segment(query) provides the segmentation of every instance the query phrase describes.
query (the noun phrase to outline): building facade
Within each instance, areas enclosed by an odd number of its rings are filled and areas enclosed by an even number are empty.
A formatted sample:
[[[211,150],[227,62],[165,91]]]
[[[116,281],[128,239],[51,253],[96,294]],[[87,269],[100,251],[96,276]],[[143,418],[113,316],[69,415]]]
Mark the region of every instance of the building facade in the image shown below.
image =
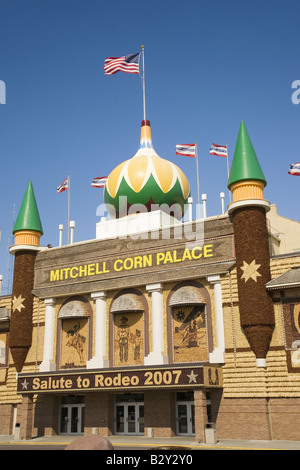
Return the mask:
[[[141,147],[133,158],[113,171],[106,184],[106,201],[116,213],[115,218],[97,223],[97,239],[51,248],[40,247],[39,239],[43,232],[32,186],[28,186],[14,229],[15,242],[10,251],[15,255],[13,295],[0,298],[1,381],[0,386],[0,434],[12,434],[18,431],[21,438],[27,439],[39,435],[121,434],[153,437],[194,436],[197,441],[206,442],[210,428],[219,439],[300,439],[300,355],[300,253],[294,244],[291,251],[279,250],[280,238],[271,229],[266,217],[271,205],[263,197],[265,180],[243,122],[240,129],[229,181],[233,199],[227,211],[219,216],[183,222],[161,208],[165,201],[169,208],[176,200],[182,208],[189,196],[188,182],[177,167],[165,173],[167,165],[153,150],[149,123],[142,122]],[[130,199],[127,208],[143,203],[148,211],[122,215],[119,200],[124,195]],[[299,222],[290,221],[289,232],[299,230]],[[150,212],[146,203],[150,201],[159,206]],[[134,198],[130,178],[136,186]],[[137,180],[143,168],[144,176]],[[280,225],[283,239],[284,225]]]

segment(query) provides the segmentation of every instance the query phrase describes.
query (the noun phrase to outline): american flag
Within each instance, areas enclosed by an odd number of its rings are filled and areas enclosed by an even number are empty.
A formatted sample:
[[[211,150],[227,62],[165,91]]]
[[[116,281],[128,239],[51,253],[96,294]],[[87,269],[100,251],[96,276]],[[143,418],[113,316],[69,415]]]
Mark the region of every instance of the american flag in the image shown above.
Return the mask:
[[[135,54],[131,54],[120,57],[109,57],[105,59],[104,68],[105,74],[110,75],[114,74],[120,71],[128,73],[132,73],[139,74],[139,62],[140,52]]]
[[[296,163],[290,165],[288,174],[293,175],[295,175],[300,176],[300,162]]]
[[[213,143],[210,150],[210,155],[215,155],[223,157],[227,157],[227,146],[221,146]]]
[[[196,144],[179,144],[177,145],[176,146],[176,155],[181,155],[189,157],[194,157],[195,159],[196,153]]]
[[[103,188],[105,185],[106,179],[107,181],[107,176],[103,177],[98,177],[94,178],[91,184],[92,187],[95,188]]]
[[[67,177],[61,184],[58,188],[57,186],[57,193],[60,193],[66,190],[68,190],[69,187],[68,182],[69,178]]]

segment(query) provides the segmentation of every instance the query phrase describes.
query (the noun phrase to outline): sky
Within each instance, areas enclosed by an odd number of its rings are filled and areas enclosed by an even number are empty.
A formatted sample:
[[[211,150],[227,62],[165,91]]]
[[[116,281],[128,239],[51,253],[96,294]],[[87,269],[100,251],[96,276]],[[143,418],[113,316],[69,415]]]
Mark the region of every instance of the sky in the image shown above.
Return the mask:
[[[28,184],[32,181],[44,233],[41,239],[41,245],[58,246],[60,224],[68,225],[68,191],[58,194],[56,188],[70,174],[70,218],[75,221],[74,242],[92,239],[96,237],[97,209],[103,202],[103,190],[91,188],[91,182],[94,177],[107,175],[120,163],[132,157],[138,151],[143,110],[142,80],[139,76],[120,72],[112,76],[104,76],[104,61],[106,57],[138,53],[144,44],[145,57],[146,118],[150,120],[154,147],[157,154],[178,165],[189,179],[193,198],[197,200],[196,160],[174,154],[176,144],[197,142],[198,151],[200,194],[207,193],[207,216],[213,216],[221,213],[220,192],[224,192],[226,207],[229,202],[226,158],[208,155],[211,144],[228,145],[229,161],[231,165],[241,120],[244,122],[268,184],[264,192],[265,198],[276,205],[279,214],[299,221],[299,193],[300,177],[288,175],[289,165],[300,161],[300,107],[299,30],[300,0],[152,0],[148,2],[131,0],[0,0],[0,130],[0,224],[1,232],[0,255],[0,272],[3,276],[2,295],[10,292],[13,259],[7,248],[13,244],[12,229]],[[67,244],[67,229],[62,242]]]

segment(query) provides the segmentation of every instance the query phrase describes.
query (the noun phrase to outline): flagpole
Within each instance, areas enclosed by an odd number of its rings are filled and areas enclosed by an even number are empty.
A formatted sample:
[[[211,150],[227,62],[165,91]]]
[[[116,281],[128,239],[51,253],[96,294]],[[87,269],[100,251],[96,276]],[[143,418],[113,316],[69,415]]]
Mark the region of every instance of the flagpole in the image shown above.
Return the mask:
[[[144,53],[144,46],[142,45],[142,53],[143,71],[142,79],[143,81],[143,119],[146,120],[146,108],[145,91],[145,70]]]
[[[68,245],[70,241],[70,175],[68,175]]]
[[[228,149],[228,145],[226,142],[226,151],[227,167],[227,171],[228,181],[229,179],[229,162]],[[231,202],[231,193],[229,189],[229,202]]]
[[[197,143],[196,141],[195,148],[196,165],[197,175],[197,184],[198,202],[198,213],[199,219],[201,215],[200,204],[200,196],[199,179],[199,174],[198,157],[198,150]]]

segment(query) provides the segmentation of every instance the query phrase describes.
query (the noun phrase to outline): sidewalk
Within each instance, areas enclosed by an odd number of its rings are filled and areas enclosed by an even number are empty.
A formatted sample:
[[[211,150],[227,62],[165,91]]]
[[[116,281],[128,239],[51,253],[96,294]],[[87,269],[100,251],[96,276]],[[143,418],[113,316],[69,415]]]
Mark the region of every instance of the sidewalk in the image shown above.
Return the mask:
[[[157,438],[149,438],[142,436],[115,436],[106,437],[115,447],[120,446],[128,448],[139,448],[140,450],[155,449],[155,448],[163,450],[163,448],[176,447],[177,451],[179,447],[183,450],[199,450],[203,449],[220,450],[300,450],[300,441],[294,441],[281,440],[271,441],[245,440],[218,440],[216,444],[211,444],[197,443],[193,438],[189,437]],[[13,436],[2,436],[0,438],[0,444],[13,444],[36,445],[40,444],[63,445],[67,445],[78,436],[63,436],[41,437],[34,438],[30,440],[15,440]]]

